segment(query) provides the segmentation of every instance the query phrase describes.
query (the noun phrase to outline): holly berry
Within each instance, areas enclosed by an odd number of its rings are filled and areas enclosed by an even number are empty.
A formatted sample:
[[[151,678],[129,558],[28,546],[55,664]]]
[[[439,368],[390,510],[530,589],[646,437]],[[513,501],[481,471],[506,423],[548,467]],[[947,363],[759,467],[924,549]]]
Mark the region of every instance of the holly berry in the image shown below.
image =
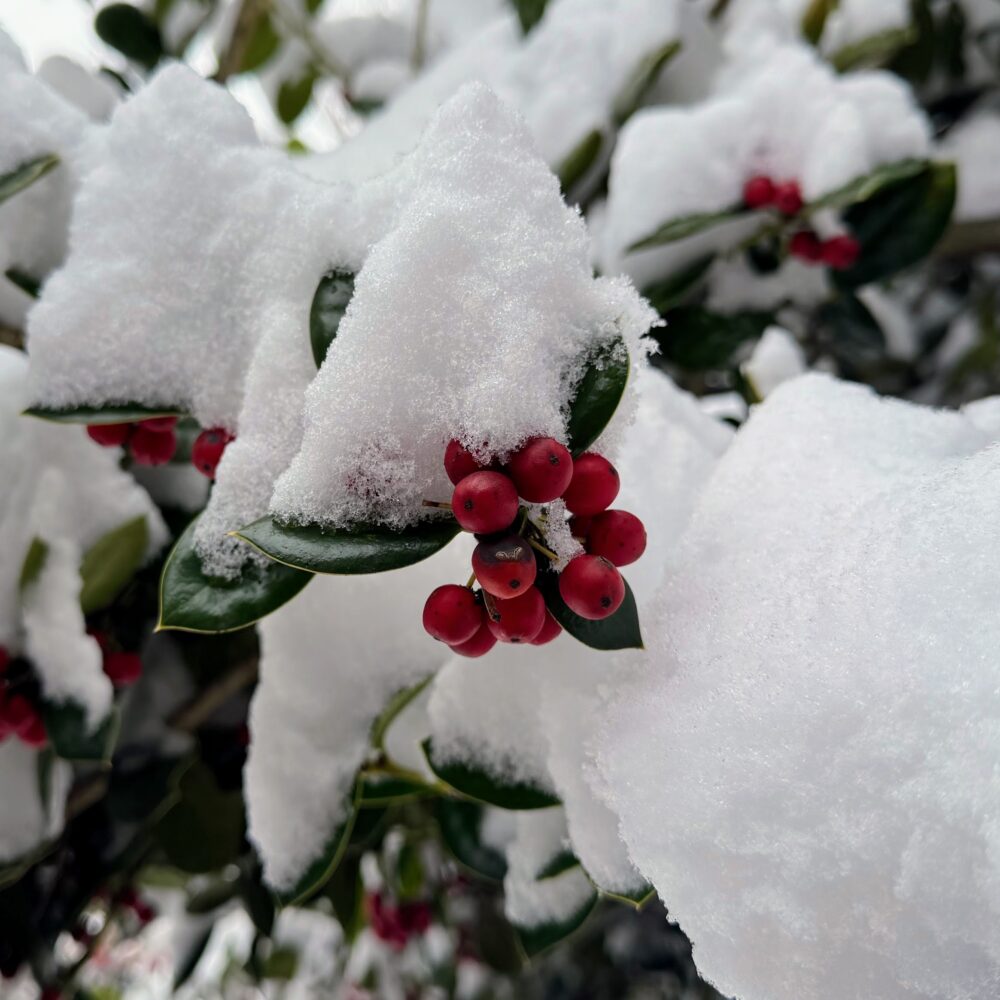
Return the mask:
[[[589,532],[593,520],[593,516],[572,516],[569,521],[569,526],[572,536],[577,539],[585,540]]]
[[[852,236],[844,234],[830,238],[823,243],[820,248],[820,255],[823,263],[835,270],[848,270],[856,263],[861,251],[860,243]]]
[[[19,736],[30,727],[39,715],[34,707],[23,695],[14,695],[5,699],[0,706],[4,721],[9,729]]]
[[[625,584],[619,572],[609,560],[599,555],[584,554],[574,557],[559,576],[559,591],[566,605],[580,617],[590,620],[599,620],[609,617],[621,606],[625,596]]]
[[[773,202],[776,208],[783,214],[787,216],[794,216],[799,214],[804,206],[804,202],[799,185],[796,181],[789,181],[778,184],[775,188]]]
[[[563,495],[568,510],[575,515],[593,516],[606,509],[613,501],[618,494],[620,483],[617,471],[611,463],[602,456],[588,451],[575,460],[573,479]]]
[[[457,440],[451,440],[448,445],[445,452],[444,463],[445,470],[452,484],[456,485],[467,476],[484,468],[468,450]]]
[[[776,190],[775,185],[770,177],[763,175],[755,175],[745,182],[743,190],[743,201],[747,208],[757,209],[769,206],[774,203]]]
[[[104,447],[122,446],[128,439],[132,429],[131,425],[127,423],[119,424],[96,424],[88,425],[86,429],[88,436],[98,444]]]
[[[534,587],[530,587],[523,593],[511,599],[498,599],[494,601],[495,613],[488,616],[488,626],[498,640],[510,643],[529,643],[538,636],[545,623],[546,608],[541,593]]]
[[[204,475],[210,479],[214,479],[217,467],[227,446],[234,439],[224,428],[211,428],[201,432],[196,439],[192,447],[191,460],[195,467]]]
[[[173,430],[155,431],[143,426],[139,426],[129,439],[129,450],[136,463],[140,465],[153,466],[164,464],[170,460],[176,451],[176,437]]]
[[[430,927],[432,915],[430,905],[424,901],[416,901],[402,904],[399,908],[399,920],[402,927],[408,934],[423,935]]]
[[[540,646],[552,641],[561,634],[562,628],[548,609],[546,609],[544,622],[540,631],[530,642],[533,645]]]
[[[561,496],[570,483],[573,473],[573,459],[567,448],[551,437],[531,439],[512,456],[509,462],[509,471],[520,497],[532,503],[547,503]]]
[[[470,658],[477,658],[486,654],[496,645],[497,640],[488,626],[488,621],[484,618],[483,622],[475,634],[465,642],[450,646],[454,653]]]
[[[423,627],[433,638],[451,645],[458,645],[471,639],[483,623],[483,609],[469,588],[455,584],[448,584],[437,587],[430,595],[425,604],[423,614]]]
[[[109,653],[105,657],[103,667],[105,673],[116,687],[127,686],[137,681],[142,674],[142,662],[140,656],[135,653],[118,651]]]
[[[794,233],[789,242],[789,251],[792,256],[810,263],[818,263],[823,259],[824,245],[815,233],[807,230]]]
[[[634,515],[624,510],[607,510],[594,517],[587,537],[587,551],[593,555],[602,556],[617,567],[628,565],[639,559],[645,550],[647,541],[646,532],[642,521]]]
[[[479,471],[467,476],[456,486],[452,500],[452,510],[461,527],[465,530],[479,534],[492,534],[509,528],[518,513],[518,496],[513,482],[506,475],[491,471]]]
[[[144,429],[149,430],[155,433],[164,433],[174,429],[178,420],[178,416],[161,416],[159,417],[152,417],[139,421],[138,426]]]
[[[522,593],[533,584],[537,574],[537,564],[534,554],[524,538],[517,534],[512,533],[495,540],[483,540],[477,545],[472,557],[472,568],[479,583],[489,594],[501,598],[512,598]]]
[[[31,748],[39,749],[45,746],[48,741],[47,733],[42,718],[36,713],[26,727],[18,734],[21,741]]]

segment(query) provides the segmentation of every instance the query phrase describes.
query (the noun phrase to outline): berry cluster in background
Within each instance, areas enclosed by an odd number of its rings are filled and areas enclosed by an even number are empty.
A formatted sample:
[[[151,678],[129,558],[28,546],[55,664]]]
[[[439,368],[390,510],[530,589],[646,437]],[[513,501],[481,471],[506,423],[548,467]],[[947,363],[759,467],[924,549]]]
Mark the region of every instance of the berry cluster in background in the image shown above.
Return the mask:
[[[160,416],[127,423],[104,423],[87,425],[87,432],[92,440],[104,447],[125,447],[134,462],[142,466],[158,466],[170,462],[178,452],[177,416]],[[223,428],[211,428],[200,431],[192,444],[190,459],[195,468],[209,479],[214,479],[217,467],[227,446],[235,438]]]

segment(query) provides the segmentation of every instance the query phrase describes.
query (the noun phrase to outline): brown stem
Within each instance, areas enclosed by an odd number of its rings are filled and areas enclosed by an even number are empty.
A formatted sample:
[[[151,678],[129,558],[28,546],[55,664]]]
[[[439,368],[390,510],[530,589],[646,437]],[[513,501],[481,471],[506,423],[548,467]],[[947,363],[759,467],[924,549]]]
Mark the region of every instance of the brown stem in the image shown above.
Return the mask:
[[[258,675],[258,661],[254,659],[241,663],[219,680],[201,692],[195,699],[179,709],[169,717],[168,723],[172,728],[189,733],[196,730],[220,707],[240,691],[256,682]]]
[[[425,499],[422,502],[422,506],[431,508],[452,510],[452,507],[450,503],[434,501]]]
[[[239,72],[244,62],[250,44],[260,19],[265,13],[269,0],[242,0],[227,47],[220,56],[218,68],[214,76],[216,82],[223,83],[231,76]]]
[[[529,545],[548,557],[551,560],[558,561],[558,555],[532,538],[528,537],[526,539]]]

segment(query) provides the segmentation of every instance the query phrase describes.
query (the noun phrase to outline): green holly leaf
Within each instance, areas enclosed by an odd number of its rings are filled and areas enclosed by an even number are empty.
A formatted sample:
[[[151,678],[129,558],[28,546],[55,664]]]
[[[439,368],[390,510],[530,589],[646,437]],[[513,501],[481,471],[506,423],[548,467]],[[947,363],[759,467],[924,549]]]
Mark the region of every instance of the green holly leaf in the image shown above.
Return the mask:
[[[542,593],[548,609],[567,633],[591,648],[608,651],[632,648],[644,649],[634,594],[625,580],[625,597],[622,604],[614,614],[600,621],[593,621],[582,618],[568,608],[560,595],[558,585],[558,574],[548,571],[538,573],[536,585]]]
[[[741,205],[713,212],[695,213],[666,221],[646,236],[630,245],[626,250],[630,253],[665,245],[693,236],[722,224],[748,215],[749,211]]]
[[[6,174],[0,176],[0,204],[31,185],[55,168],[60,162],[60,158],[54,154],[46,154],[25,162]]]
[[[839,188],[808,204],[807,210],[811,212],[822,209],[831,208],[841,209],[868,200],[887,188],[925,173],[930,167],[929,161],[918,159],[907,159],[897,162],[883,165],[869,173],[856,178]]]
[[[145,515],[139,515],[102,536],[84,555],[80,569],[82,584],[79,600],[84,614],[90,614],[109,606],[141,566],[145,558],[149,535]]]
[[[44,565],[48,551],[48,545],[40,538],[34,537],[31,542],[22,564],[19,580],[19,589],[22,593],[36,580]]]
[[[655,50],[647,54],[640,62],[616,98],[614,109],[614,116],[617,124],[622,124],[637,110],[657,81],[665,66],[681,49],[681,43],[677,40],[671,40]]]
[[[94,730],[87,725],[86,714],[82,706],[70,701],[60,702],[45,702],[42,707],[43,720],[50,743],[57,756],[67,760],[90,762],[109,763],[117,739],[120,726],[120,715],[117,707],[113,707],[108,716]]]
[[[22,412],[27,415],[58,423],[81,424],[115,424],[136,422],[153,417],[182,416],[184,411],[170,407],[151,407],[134,403],[125,403],[95,407],[85,406],[55,408],[39,405],[31,406]]]
[[[666,277],[643,288],[642,294],[659,314],[663,317],[671,310],[681,305],[706,276],[715,259],[715,254],[708,254]]]
[[[310,310],[310,339],[313,355],[317,368],[321,366],[332,343],[336,336],[354,290],[355,277],[353,273],[342,269],[336,269],[326,273],[320,281],[314,294]]]
[[[584,137],[555,170],[563,192],[569,192],[576,183],[584,177],[595,163],[604,145],[604,136],[599,130],[594,130]]]
[[[152,68],[158,63],[164,52],[159,29],[155,21],[142,11],[128,3],[113,3],[101,9],[95,19],[95,30],[99,37],[107,44],[116,49],[130,59],[148,68]]]
[[[567,938],[583,925],[593,911],[598,901],[598,896],[595,891],[586,901],[572,913],[563,919],[544,923],[530,927],[522,927],[515,925],[515,930],[522,948],[528,958],[532,958],[554,946]]]
[[[317,76],[316,71],[310,67],[301,77],[283,82],[279,89],[276,101],[276,109],[281,120],[286,124],[293,122],[302,112],[310,99]]]
[[[629,376],[629,356],[621,337],[615,337],[592,354],[577,385],[570,405],[567,423],[568,446],[575,456],[581,454],[596,440],[607,425],[621,401]]]
[[[507,871],[507,862],[502,852],[482,841],[480,834],[483,818],[484,807],[479,803],[441,797],[435,805],[435,814],[443,841],[457,860],[476,874],[494,881],[502,881]]]
[[[731,314],[719,313],[694,305],[677,307],[666,315],[666,326],[653,330],[653,335],[660,346],[663,358],[688,370],[699,371],[729,367],[736,350],[745,343],[759,339],[774,317],[767,313],[747,312]]]
[[[576,855],[569,848],[562,850],[547,862],[536,875],[536,880],[546,880],[562,874],[567,871],[580,866],[580,862]]]

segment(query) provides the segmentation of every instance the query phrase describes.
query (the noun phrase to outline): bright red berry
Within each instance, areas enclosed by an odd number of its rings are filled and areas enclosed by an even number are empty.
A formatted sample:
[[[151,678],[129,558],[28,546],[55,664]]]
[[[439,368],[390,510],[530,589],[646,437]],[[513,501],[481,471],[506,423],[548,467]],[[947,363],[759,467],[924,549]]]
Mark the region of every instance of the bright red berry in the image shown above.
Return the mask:
[[[142,672],[142,662],[140,657],[137,653],[119,651],[108,653],[105,657],[103,667],[105,673],[116,687],[131,685],[138,680]]]
[[[542,627],[539,633],[530,641],[532,645],[540,646],[552,641],[561,634],[562,628],[548,609],[546,609],[545,619]]]
[[[625,594],[625,586],[621,575],[611,562],[601,556],[586,554],[574,557],[559,576],[559,591],[566,605],[580,617],[590,620],[601,620],[613,614],[622,604]]]
[[[587,551],[592,554],[603,557],[618,567],[629,565],[639,559],[645,550],[647,541],[646,531],[642,522],[638,517],[624,510],[606,510],[594,518],[588,535]]]
[[[775,185],[770,177],[763,175],[757,175],[750,178],[745,182],[743,190],[743,202],[749,209],[759,209],[773,204],[775,199]]]
[[[588,516],[572,516],[569,521],[570,530],[573,537],[579,540],[585,540],[588,534],[594,517]]]
[[[470,658],[477,658],[489,652],[498,641],[488,627],[488,623],[485,619],[482,624],[474,635],[465,642],[450,646],[454,653]]]
[[[794,233],[789,242],[789,251],[792,256],[809,263],[819,263],[823,257],[823,244],[815,233],[807,230]]]
[[[191,459],[195,467],[204,475],[210,479],[214,479],[217,467],[227,446],[233,439],[224,428],[211,428],[201,432],[196,439],[192,448]]]
[[[593,516],[604,510],[613,502],[619,491],[620,483],[617,471],[609,461],[599,454],[587,452],[575,460],[573,478],[568,488],[563,494],[567,509],[574,515]]]
[[[129,440],[129,449],[133,458],[138,465],[156,466],[167,463],[174,455],[176,448],[176,438],[173,430],[161,431],[153,431],[143,427],[138,427]]]
[[[104,447],[110,447],[121,446],[127,441],[132,430],[132,425],[127,423],[117,424],[96,424],[88,425],[86,429],[89,437],[98,444]]]
[[[509,472],[520,497],[532,503],[547,503],[561,496],[571,481],[573,473],[573,459],[567,448],[551,437],[533,438],[520,448],[509,460]]]
[[[517,534],[512,533],[495,540],[483,540],[477,545],[472,555],[472,567],[479,584],[491,595],[501,598],[512,598],[522,593],[533,584],[537,573],[537,564],[534,554],[524,538]]]
[[[804,202],[799,185],[796,181],[789,181],[776,185],[774,193],[774,204],[781,213],[788,216],[795,216],[803,209]]]
[[[458,440],[451,440],[447,446],[444,458],[444,466],[450,481],[456,485],[467,476],[484,468],[475,458]]]
[[[855,264],[860,254],[861,248],[860,243],[853,237],[845,234],[830,238],[823,243],[820,251],[822,261],[834,270],[848,270]]]
[[[487,617],[489,628],[497,639],[503,642],[514,643],[529,643],[538,636],[545,623],[546,608],[541,593],[534,587],[530,587],[523,593],[511,599],[497,599],[494,603],[496,613]]]
[[[20,735],[32,725],[34,721],[38,717],[38,713],[34,706],[22,695],[13,695],[0,703],[0,709],[7,727],[13,732]]]
[[[47,733],[42,718],[36,713],[35,715],[25,728],[20,731],[18,735],[22,742],[32,748],[39,749],[45,746],[48,741]]]
[[[144,419],[139,422],[139,427],[156,433],[165,433],[174,429],[178,420],[178,416],[163,416]]]
[[[490,534],[505,530],[513,523],[518,511],[518,498],[516,489],[510,478],[500,473],[491,471],[479,471],[467,476],[456,486],[452,499],[452,510],[462,529],[479,534]]]
[[[484,614],[482,606],[478,603],[471,589],[457,584],[448,584],[437,587],[430,595],[425,604],[423,614],[423,627],[433,638],[451,645],[461,644],[472,638],[482,624]]]

